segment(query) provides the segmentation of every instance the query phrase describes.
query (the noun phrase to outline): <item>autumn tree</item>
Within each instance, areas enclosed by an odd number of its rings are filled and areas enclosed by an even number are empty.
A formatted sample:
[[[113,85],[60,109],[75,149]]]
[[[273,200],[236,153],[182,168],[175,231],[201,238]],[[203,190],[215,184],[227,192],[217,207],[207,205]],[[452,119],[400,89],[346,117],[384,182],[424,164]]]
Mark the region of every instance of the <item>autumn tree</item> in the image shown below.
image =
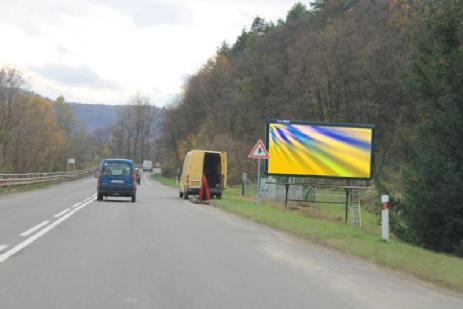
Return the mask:
[[[0,69],[0,169],[7,171],[11,170],[11,167],[8,155],[14,141],[13,130],[18,127],[25,111],[25,103],[28,99],[27,96],[22,95],[24,92],[25,81],[21,72],[11,67],[5,66]]]
[[[69,136],[74,128],[76,122],[74,112],[70,106],[66,102],[63,96],[59,96],[53,103],[53,110],[58,126]]]
[[[21,72],[14,68],[3,66],[0,70],[0,171],[16,173],[61,171],[65,169],[66,161],[70,156],[78,158],[78,163],[91,162],[93,158],[87,154],[91,147],[87,134],[83,131],[76,130],[77,126],[72,110],[61,96],[54,102],[28,91],[27,86]]]
[[[35,95],[21,101],[25,111],[20,120],[17,126],[10,131],[11,135],[14,136],[14,142],[8,150],[7,156],[10,158],[11,170],[17,173],[36,172],[45,172],[57,170],[62,170],[66,157],[66,143],[64,131],[60,129],[55,120],[52,109],[52,103],[44,98]]]

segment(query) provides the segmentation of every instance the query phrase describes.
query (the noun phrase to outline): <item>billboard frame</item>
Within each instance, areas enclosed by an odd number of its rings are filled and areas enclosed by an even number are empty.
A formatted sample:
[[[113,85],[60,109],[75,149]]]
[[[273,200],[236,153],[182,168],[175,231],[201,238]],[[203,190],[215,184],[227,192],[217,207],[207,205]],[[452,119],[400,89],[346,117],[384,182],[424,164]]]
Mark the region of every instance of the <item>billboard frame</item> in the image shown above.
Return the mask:
[[[294,174],[290,174],[268,173],[268,163],[271,159],[271,153],[268,160],[265,160],[264,165],[264,174],[268,176],[296,177],[319,178],[323,179],[344,180],[364,180],[371,181],[374,177],[375,156],[376,134],[376,127],[372,124],[361,124],[345,123],[323,122],[302,121],[294,120],[271,119],[267,119],[265,125],[265,146],[269,152],[269,125],[273,123],[282,124],[309,125],[317,126],[334,127],[357,128],[371,129],[372,133],[371,146],[370,171],[370,177],[342,177],[334,176],[312,175]]]

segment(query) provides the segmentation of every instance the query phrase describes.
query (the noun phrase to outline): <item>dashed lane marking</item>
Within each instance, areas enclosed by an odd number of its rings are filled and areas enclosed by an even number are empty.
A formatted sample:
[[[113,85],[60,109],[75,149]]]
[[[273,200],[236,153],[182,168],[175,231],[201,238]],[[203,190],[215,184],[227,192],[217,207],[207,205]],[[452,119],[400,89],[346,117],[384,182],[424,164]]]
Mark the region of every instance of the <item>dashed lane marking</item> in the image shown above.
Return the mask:
[[[61,216],[70,211],[70,208],[68,208],[54,215],[53,217],[57,218]]]
[[[13,255],[17,253],[28,246],[41,237],[50,231],[61,223],[66,220],[81,209],[85,207],[91,203],[96,199],[95,198],[83,203],[78,207],[74,208],[74,209],[53,222],[25,240],[19,244],[4,253],[0,254],[0,264],[6,260]]]
[[[74,208],[80,206],[82,203],[83,202],[79,202],[77,203],[71,207]]]
[[[82,206],[82,202],[78,202],[80,203],[77,203],[73,205],[72,204],[72,208],[75,208],[80,206],[81,204]]]
[[[20,234],[21,237],[25,237],[28,236],[33,233],[37,231],[48,224],[51,221],[44,221],[26,231]]]
[[[94,194],[83,201],[84,203],[95,198],[96,198],[97,193],[96,195],[96,193]]]

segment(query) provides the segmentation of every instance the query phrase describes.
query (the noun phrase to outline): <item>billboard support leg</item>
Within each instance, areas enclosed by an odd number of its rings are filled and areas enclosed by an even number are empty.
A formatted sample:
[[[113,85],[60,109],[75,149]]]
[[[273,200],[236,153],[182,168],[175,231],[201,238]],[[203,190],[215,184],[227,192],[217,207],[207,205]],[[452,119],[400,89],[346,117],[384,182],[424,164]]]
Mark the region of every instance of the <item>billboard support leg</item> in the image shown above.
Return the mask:
[[[288,199],[289,183],[286,183],[285,186],[285,207],[287,207]]]
[[[345,223],[347,223],[348,217],[348,211],[350,198],[351,192],[351,188],[346,188],[345,191],[346,196],[345,209]]]

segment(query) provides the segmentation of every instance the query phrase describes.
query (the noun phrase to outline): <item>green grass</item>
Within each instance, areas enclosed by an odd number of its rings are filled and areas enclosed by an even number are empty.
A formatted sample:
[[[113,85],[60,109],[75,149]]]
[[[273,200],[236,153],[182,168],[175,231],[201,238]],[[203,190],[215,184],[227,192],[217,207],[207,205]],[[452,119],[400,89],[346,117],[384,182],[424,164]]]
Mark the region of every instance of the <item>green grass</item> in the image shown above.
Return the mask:
[[[159,174],[152,174],[151,177],[152,179],[161,183],[168,186],[177,188],[179,186],[176,184],[176,180],[173,178],[171,178],[165,177]]]
[[[457,291],[463,292],[463,259],[449,255],[437,253],[408,244],[396,239],[386,242],[381,239],[377,216],[366,211],[362,212],[364,227],[359,227],[344,223],[345,210],[343,205],[315,204],[310,207],[299,208],[293,203],[286,209],[280,202],[256,202],[254,197],[250,196],[240,197],[240,187],[235,187],[226,189],[222,200],[213,200],[212,204],[217,207],[272,227],[315,242],[387,267],[394,269]],[[165,184],[175,186],[175,180],[157,176],[153,178]]]

